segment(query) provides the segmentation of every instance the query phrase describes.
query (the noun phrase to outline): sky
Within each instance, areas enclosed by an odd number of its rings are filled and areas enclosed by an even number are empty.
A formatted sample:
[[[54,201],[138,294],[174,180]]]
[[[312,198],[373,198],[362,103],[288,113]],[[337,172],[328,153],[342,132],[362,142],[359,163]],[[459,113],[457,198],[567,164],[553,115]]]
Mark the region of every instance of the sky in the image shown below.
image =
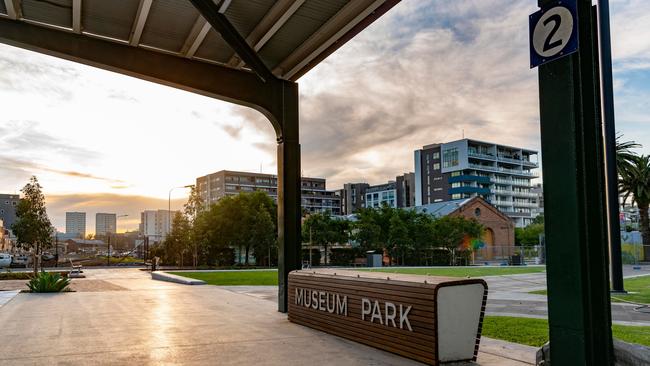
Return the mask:
[[[466,137],[539,150],[540,146],[537,69],[529,70],[527,16],[537,10],[535,0],[405,0],[299,80],[303,176],[326,177],[328,189],[337,189],[347,182],[383,183],[413,169],[413,151],[427,144],[449,141]],[[66,211],[87,211],[88,232],[94,232],[94,213],[107,211],[129,216],[118,220],[118,231],[137,229],[140,210],[167,208],[169,189],[194,183],[197,177],[224,169],[276,173],[275,135],[269,122],[258,112],[222,101],[0,44],[0,193],[18,193],[32,174],[38,177],[45,191],[50,217],[57,228],[64,232]],[[642,154],[650,151],[650,0],[611,0],[616,123],[624,138],[643,144]],[[180,208],[188,192],[180,188],[172,190],[172,209]]]

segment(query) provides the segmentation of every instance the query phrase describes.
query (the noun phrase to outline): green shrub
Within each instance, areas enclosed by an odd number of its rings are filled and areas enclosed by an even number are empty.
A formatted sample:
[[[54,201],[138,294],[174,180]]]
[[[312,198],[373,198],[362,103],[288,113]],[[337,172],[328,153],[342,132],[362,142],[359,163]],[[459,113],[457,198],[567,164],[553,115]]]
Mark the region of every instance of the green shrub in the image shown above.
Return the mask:
[[[27,284],[27,285],[31,292],[40,293],[59,292],[67,290],[68,285],[70,284],[70,280],[61,276],[60,274],[56,273],[49,273],[42,271],[37,276],[32,278]]]
[[[30,272],[1,272],[0,275],[0,281],[5,280],[30,280],[33,276],[34,275]],[[61,275],[63,277],[67,277],[68,273],[67,271],[60,271],[58,272],[50,272],[53,273],[57,273]]]

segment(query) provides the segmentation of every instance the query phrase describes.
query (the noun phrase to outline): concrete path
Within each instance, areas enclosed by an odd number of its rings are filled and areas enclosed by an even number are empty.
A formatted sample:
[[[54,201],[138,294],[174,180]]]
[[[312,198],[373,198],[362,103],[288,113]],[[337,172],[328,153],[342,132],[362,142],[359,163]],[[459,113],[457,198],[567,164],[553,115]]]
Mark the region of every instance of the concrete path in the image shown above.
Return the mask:
[[[86,279],[73,279],[73,286],[78,286],[79,292],[52,294],[38,294],[20,293],[11,301],[0,308],[0,365],[216,365],[385,365],[421,365],[416,362],[288,322],[286,315],[276,312],[276,304],[263,296],[257,296],[254,291],[241,293],[214,286],[190,286],[151,280],[149,273],[131,269],[85,269]],[[481,343],[478,364],[514,366],[532,365],[535,348],[484,338]]]

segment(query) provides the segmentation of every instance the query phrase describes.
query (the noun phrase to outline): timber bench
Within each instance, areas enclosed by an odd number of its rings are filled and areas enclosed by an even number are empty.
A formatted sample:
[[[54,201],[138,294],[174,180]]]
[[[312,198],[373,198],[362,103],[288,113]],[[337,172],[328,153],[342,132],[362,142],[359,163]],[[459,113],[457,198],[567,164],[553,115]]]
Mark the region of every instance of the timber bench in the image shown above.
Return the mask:
[[[432,365],[449,362],[476,361],[487,295],[487,283],[481,279],[467,279],[410,275],[376,272],[329,269],[292,271],[289,275],[289,321],[296,323],[426,363]]]

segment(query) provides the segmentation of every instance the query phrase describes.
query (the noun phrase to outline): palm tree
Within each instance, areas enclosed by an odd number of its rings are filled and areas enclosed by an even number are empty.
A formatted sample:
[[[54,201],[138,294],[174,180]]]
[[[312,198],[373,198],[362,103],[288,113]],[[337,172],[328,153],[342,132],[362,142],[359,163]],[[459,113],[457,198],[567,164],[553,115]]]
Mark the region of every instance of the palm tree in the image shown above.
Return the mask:
[[[622,136],[621,134],[617,134],[616,139],[616,158],[617,170],[620,176],[621,172],[634,163],[634,160],[639,156],[634,152],[630,150],[632,149],[641,147],[641,145],[633,141],[629,141],[621,142],[620,140]]]
[[[644,249],[644,261],[650,261],[650,225],[648,215],[648,210],[650,203],[650,156],[644,155],[635,157],[631,160],[630,164],[619,170],[619,191],[623,196],[624,204],[630,196],[639,209],[640,221],[640,228]]]

